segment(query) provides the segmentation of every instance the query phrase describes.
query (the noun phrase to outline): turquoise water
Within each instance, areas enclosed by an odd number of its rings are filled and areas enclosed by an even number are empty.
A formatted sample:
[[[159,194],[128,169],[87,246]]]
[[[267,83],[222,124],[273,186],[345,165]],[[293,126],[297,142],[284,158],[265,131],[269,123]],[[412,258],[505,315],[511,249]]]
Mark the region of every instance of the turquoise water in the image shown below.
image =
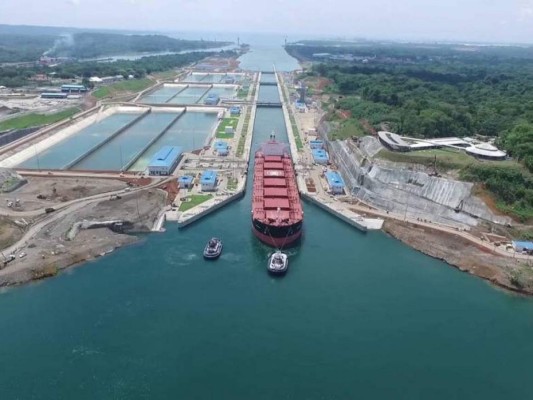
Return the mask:
[[[216,94],[222,99],[232,99],[236,96],[236,91],[234,87],[214,87],[208,91],[199,101],[199,102],[203,102],[206,97],[211,94]]]
[[[114,138],[109,142],[74,166],[72,169],[79,170],[111,170],[118,171],[130,163],[149,143],[152,140],[166,128],[180,113],[162,112],[153,112],[148,114],[135,124]]]
[[[150,160],[153,156],[161,147],[166,145],[177,146],[181,146],[184,152],[191,151],[203,147],[209,134],[212,132],[217,122],[217,113],[208,113],[189,111],[184,114],[165,134],[143,153],[139,160],[129,169],[132,171],[141,171],[145,170]]]
[[[245,198],[181,231],[169,223],[165,234],[145,236],[140,243],[45,281],[7,290],[0,295],[0,351],[2,399],[270,399],[342,400],[347,399],[531,399],[530,357],[533,353],[533,300],[504,293],[471,276],[421,254],[378,232],[363,234],[309,204],[305,204],[305,230],[302,245],[290,251],[290,270],[283,279],[275,279],[266,274],[266,261],[271,249],[259,243],[250,232],[250,189]],[[259,108],[254,131],[254,149],[275,129],[280,139],[286,135],[279,109]],[[224,253],[217,262],[205,262],[201,256],[203,245],[214,234],[224,239]]]
[[[169,104],[194,104],[199,102],[202,97],[206,94],[209,89],[208,85],[201,87],[190,87],[181,92],[176,96],[167,103]]]
[[[263,83],[275,83],[277,82],[275,74],[263,74],[262,73],[260,82]]]
[[[75,133],[51,147],[37,154],[19,165],[20,168],[45,169],[62,169],[91,148],[109,137],[115,132],[139,116],[141,114],[127,113],[116,113]]]
[[[142,96],[139,102],[147,104],[162,104],[168,102],[171,98],[184,89],[185,86],[181,87],[173,86],[167,86],[159,89],[155,91],[148,95]]]
[[[260,92],[261,96],[257,99],[260,101],[271,102],[279,102],[280,100],[279,95],[279,91],[277,86],[274,86],[260,85]]]

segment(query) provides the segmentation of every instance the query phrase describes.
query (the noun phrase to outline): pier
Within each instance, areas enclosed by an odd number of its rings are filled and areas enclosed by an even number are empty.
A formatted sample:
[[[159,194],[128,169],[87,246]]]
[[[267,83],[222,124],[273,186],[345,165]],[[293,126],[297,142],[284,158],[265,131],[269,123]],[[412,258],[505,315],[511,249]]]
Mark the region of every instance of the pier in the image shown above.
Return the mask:
[[[304,144],[303,149],[299,150],[296,144],[295,134],[290,118],[290,112],[294,112],[291,104],[287,104],[283,99],[290,99],[290,95],[284,96],[282,92],[287,90],[283,82],[280,74],[276,72],[276,78],[278,82],[278,87],[283,104],[283,110],[285,122],[287,129],[292,158],[297,176],[298,189],[302,198],[314,204],[364,233],[370,230],[380,230],[384,222],[383,218],[367,218],[355,212],[351,209],[349,204],[342,201],[343,196],[336,196],[328,192],[328,186],[323,174],[323,166],[314,164],[310,148],[306,139],[303,140]],[[300,125],[300,131],[304,130]]]
[[[259,93],[259,82],[261,74],[259,73],[255,82],[250,87],[247,104],[239,121],[233,143],[244,140],[242,157],[235,157],[227,158],[199,156],[200,157],[191,157],[186,160],[181,162],[177,169],[185,173],[196,173],[207,168],[201,166],[207,165],[220,173],[224,177],[230,177],[237,180],[236,188],[223,190],[220,187],[217,192],[213,192],[212,198],[188,210],[181,212],[179,209],[181,202],[170,210],[166,212],[166,221],[176,221],[179,228],[184,228],[206,216],[245,196],[247,181],[247,170],[252,144],[254,123],[257,106],[256,105]],[[255,93],[252,99],[250,99],[252,93]],[[221,166],[226,164],[226,170]]]

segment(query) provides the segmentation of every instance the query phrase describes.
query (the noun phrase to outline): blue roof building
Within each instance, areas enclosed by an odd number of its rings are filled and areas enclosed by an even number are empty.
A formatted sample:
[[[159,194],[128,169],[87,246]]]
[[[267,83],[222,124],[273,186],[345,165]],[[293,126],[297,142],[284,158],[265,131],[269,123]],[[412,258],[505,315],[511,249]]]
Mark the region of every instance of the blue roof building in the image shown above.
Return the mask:
[[[319,164],[324,165],[328,163],[329,159],[328,153],[325,150],[321,149],[313,149],[312,151],[312,155],[315,163]]]
[[[522,252],[533,253],[533,242],[529,241],[513,241],[512,244],[514,250],[518,252]]]
[[[228,143],[224,141],[217,141],[214,146],[216,151],[218,155],[223,156],[227,156],[229,152],[229,150]]]
[[[178,178],[178,183],[180,188],[191,188],[193,184],[193,177],[188,175],[186,175]]]
[[[182,148],[177,146],[163,146],[152,158],[148,166],[149,175],[170,175],[177,165],[181,157],[182,153]]]
[[[217,105],[220,100],[220,96],[214,93],[210,93],[212,94],[208,94],[208,95],[204,101],[204,104],[209,105]]]
[[[232,106],[230,109],[230,115],[240,115],[241,113],[241,108],[238,106]]]
[[[324,144],[322,140],[312,140],[308,143],[310,143],[310,148],[313,149],[322,149],[324,148]]]
[[[342,177],[341,176],[337,171],[327,171],[325,174],[326,179],[331,192],[334,194],[343,194],[344,192],[345,184]]]
[[[88,90],[87,89],[84,85],[70,84],[65,84],[61,86],[61,91],[64,92],[77,92],[75,93],[85,92]]]
[[[68,93],[61,92],[42,92],[40,96],[41,98],[56,99],[66,99],[68,95]]]
[[[200,180],[201,186],[201,190],[204,191],[214,191],[216,190],[217,178],[217,174],[215,171],[211,170],[207,170],[202,173]]]

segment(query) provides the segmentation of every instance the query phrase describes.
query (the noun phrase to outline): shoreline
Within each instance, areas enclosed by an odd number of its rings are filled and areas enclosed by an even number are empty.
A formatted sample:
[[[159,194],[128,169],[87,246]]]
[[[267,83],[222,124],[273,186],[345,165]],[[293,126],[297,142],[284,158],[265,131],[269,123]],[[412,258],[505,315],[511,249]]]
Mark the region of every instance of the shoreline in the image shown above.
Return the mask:
[[[463,237],[459,234],[433,228],[427,224],[418,224],[389,218],[385,210],[375,209],[375,213],[369,213],[373,215],[379,215],[386,220],[382,228],[383,232],[415,250],[436,259],[443,261],[450,266],[480,278],[495,286],[516,294],[533,296],[533,274],[528,259],[521,255],[513,256],[502,254],[501,249],[491,249],[483,243],[478,243],[472,238]],[[304,71],[307,66],[307,62],[287,52],[291,56],[295,58]],[[301,131],[305,131],[299,118],[295,119]],[[366,210],[360,208],[359,212],[366,216]]]
[[[447,264],[447,265],[474,276],[480,278],[494,286],[516,294],[528,296],[533,296],[533,288],[527,287],[520,287],[512,284],[509,274],[511,268],[516,267],[518,260],[509,259],[473,245],[464,239],[429,228],[417,226],[408,222],[386,219],[383,229],[384,233],[416,251]],[[450,251],[451,246],[454,251]]]

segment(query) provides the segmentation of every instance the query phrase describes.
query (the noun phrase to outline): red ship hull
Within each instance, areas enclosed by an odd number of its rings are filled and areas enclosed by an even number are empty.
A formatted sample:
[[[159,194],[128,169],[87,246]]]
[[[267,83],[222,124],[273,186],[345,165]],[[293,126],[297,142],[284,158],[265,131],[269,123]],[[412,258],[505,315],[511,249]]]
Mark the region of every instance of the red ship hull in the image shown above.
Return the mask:
[[[253,228],[252,230],[256,237],[262,242],[268,245],[276,248],[280,248],[289,247],[296,243],[301,237],[302,233],[301,231],[297,233],[287,237],[281,238],[275,238],[264,234]]]
[[[252,207],[252,222],[254,234],[264,243],[277,248],[282,248],[295,243],[302,236],[303,212],[298,191],[292,162],[287,145],[272,140],[263,145],[255,155],[254,181]]]

